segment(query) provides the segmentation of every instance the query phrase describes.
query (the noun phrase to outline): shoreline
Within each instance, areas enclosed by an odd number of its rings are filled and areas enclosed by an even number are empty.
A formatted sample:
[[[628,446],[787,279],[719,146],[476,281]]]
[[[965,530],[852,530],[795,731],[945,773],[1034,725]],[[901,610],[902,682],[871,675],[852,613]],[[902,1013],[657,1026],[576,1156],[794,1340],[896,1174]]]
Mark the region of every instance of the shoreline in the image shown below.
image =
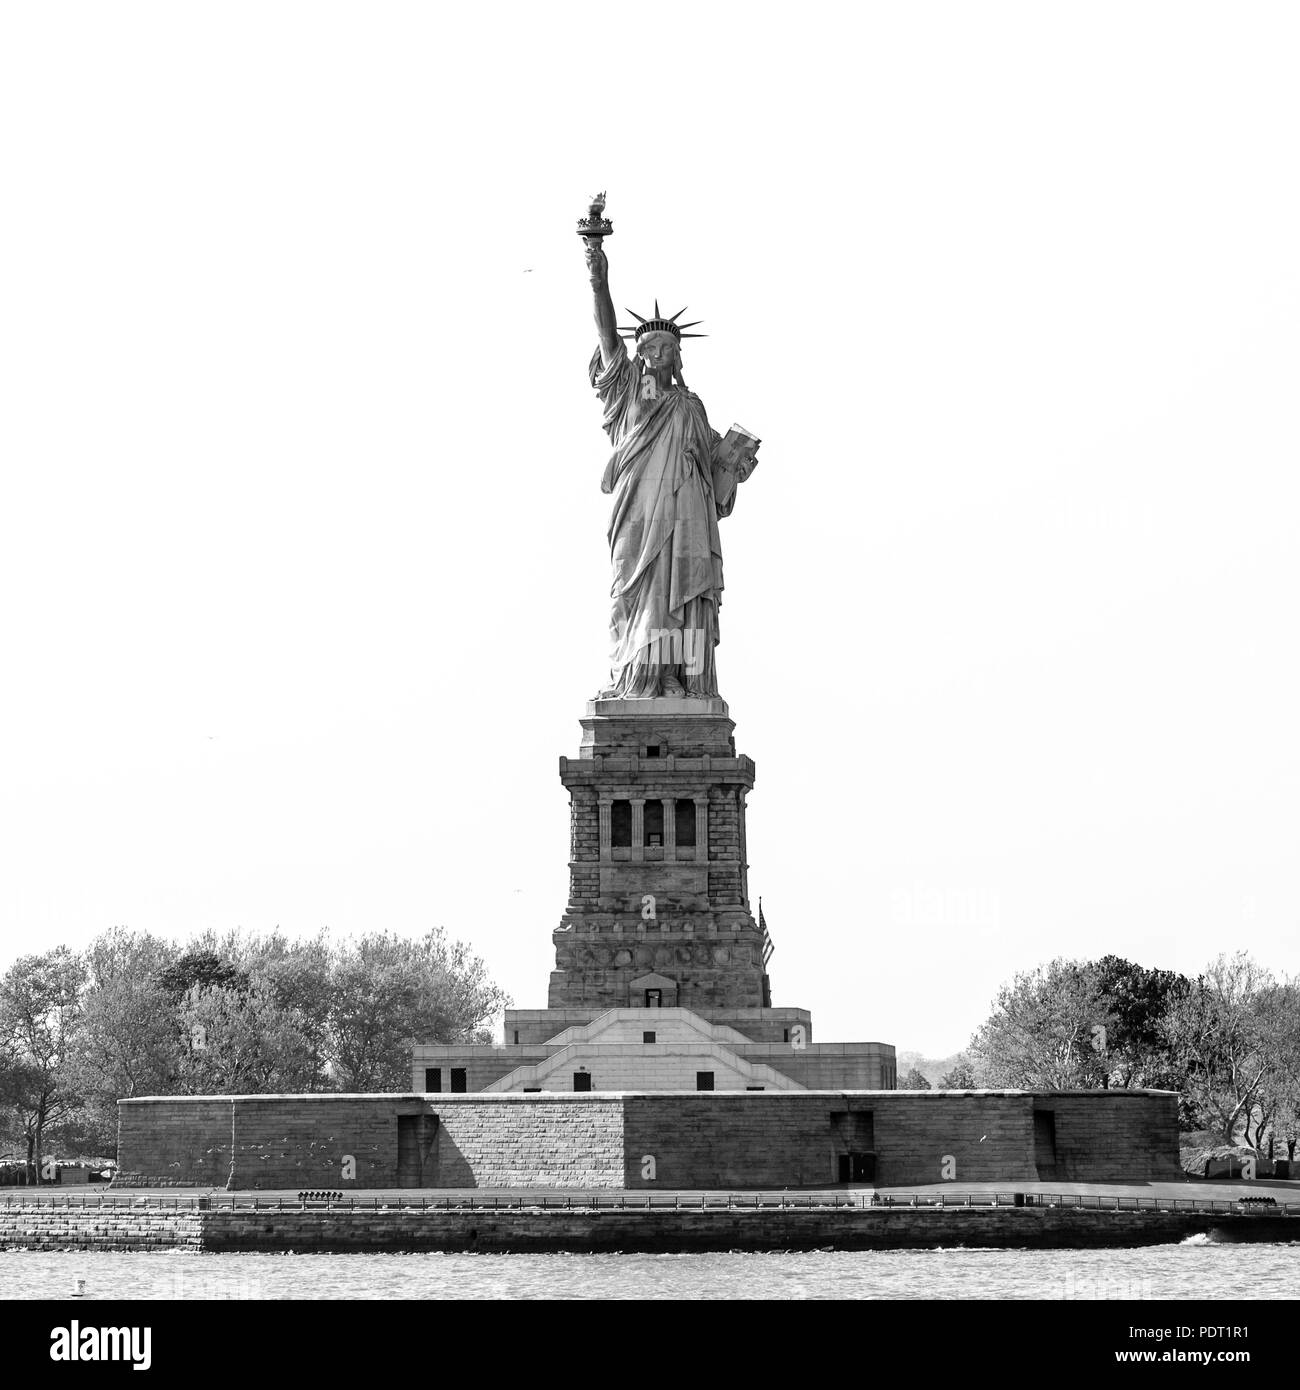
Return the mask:
[[[439,1193],[415,1203],[416,1193],[347,1193],[342,1202],[300,1202],[295,1194],[160,1192],[60,1195],[28,1200],[0,1199],[0,1251],[150,1251],[301,1253],[677,1253],[968,1248],[1013,1249],[1131,1248],[1176,1243],[1201,1234],[1214,1243],[1300,1242],[1300,1204],[1240,1206],[1241,1199],[1164,1199],[1164,1205],[1124,1206],[1125,1197],[1098,1195],[1098,1206],[1084,1205],[1089,1196],[1043,1192],[1023,1194],[1020,1206],[986,1193],[947,1194],[943,1206],[930,1193],[896,1197],[892,1205],[849,1193],[661,1193],[655,1206],[642,1206],[646,1195],[614,1192],[529,1194]]]

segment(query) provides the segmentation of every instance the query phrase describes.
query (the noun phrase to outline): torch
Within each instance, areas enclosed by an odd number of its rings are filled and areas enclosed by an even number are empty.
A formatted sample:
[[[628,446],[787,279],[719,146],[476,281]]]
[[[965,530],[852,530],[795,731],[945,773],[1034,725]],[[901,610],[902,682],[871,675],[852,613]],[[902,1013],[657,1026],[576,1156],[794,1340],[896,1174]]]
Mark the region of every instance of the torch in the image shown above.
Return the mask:
[[[603,238],[613,233],[612,221],[604,217],[605,201],[605,192],[603,191],[590,200],[588,216],[578,220],[577,233],[586,239],[588,248],[601,249]]]

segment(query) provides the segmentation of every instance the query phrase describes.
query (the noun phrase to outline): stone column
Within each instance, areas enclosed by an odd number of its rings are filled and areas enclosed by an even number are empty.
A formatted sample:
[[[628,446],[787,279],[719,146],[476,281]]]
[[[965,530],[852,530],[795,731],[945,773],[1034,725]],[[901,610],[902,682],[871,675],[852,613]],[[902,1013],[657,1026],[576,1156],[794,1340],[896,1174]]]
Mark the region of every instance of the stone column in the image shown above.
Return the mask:
[[[606,863],[611,862],[611,812],[612,798],[605,796],[600,796],[598,803],[599,831],[599,860]]]
[[[669,798],[663,798],[662,803],[664,814],[664,830],[663,841],[665,862],[676,859],[676,830],[675,799]]]
[[[696,862],[708,862],[708,835],[709,823],[707,794],[694,797],[696,812],[696,837],[695,858]]]
[[[632,848],[631,860],[636,861],[644,861],[644,856],[643,842],[644,838],[644,814],[645,798],[631,798]]]

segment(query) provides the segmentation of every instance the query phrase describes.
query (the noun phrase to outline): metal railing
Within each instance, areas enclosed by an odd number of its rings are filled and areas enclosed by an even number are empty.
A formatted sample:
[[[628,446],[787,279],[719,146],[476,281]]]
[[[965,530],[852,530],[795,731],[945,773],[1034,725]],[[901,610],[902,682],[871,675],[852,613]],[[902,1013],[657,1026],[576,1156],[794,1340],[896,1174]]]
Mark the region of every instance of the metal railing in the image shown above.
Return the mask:
[[[308,1200],[220,1194],[159,1196],[67,1194],[43,1200],[7,1196],[0,1200],[0,1209],[37,1212],[62,1210],[191,1212],[198,1211],[287,1211],[320,1210],[354,1212],[401,1211],[627,1211],[868,1210],[880,1213],[903,1210],[928,1211],[1027,1207],[1129,1212],[1255,1214],[1300,1217],[1300,1203],[1259,1197],[1215,1198],[1028,1192],[931,1192],[897,1195],[810,1192],[536,1193],[476,1197],[466,1193],[407,1201],[388,1195],[369,1198],[320,1192],[305,1194]]]

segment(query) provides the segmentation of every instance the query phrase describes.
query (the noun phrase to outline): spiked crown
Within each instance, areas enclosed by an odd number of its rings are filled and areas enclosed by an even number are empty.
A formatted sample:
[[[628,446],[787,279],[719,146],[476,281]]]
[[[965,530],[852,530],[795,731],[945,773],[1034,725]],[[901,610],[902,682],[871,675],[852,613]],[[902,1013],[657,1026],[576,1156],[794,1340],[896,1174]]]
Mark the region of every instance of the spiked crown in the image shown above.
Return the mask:
[[[626,339],[631,338],[638,342],[643,335],[653,332],[663,332],[671,334],[679,343],[682,338],[691,338],[707,336],[684,332],[683,330],[697,325],[701,320],[679,325],[676,321],[686,311],[685,306],[674,315],[666,317],[662,316],[656,298],[654,308],[654,317],[645,318],[630,309],[626,311],[639,321],[635,327],[619,326],[620,335]]]

